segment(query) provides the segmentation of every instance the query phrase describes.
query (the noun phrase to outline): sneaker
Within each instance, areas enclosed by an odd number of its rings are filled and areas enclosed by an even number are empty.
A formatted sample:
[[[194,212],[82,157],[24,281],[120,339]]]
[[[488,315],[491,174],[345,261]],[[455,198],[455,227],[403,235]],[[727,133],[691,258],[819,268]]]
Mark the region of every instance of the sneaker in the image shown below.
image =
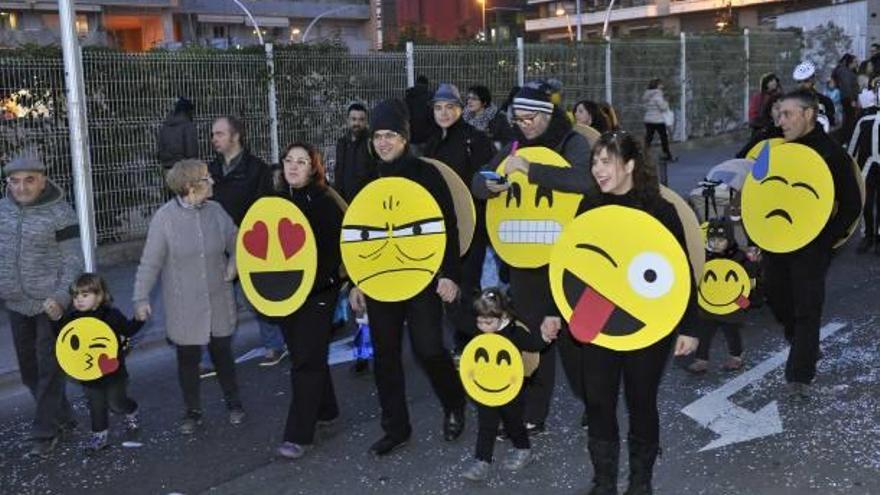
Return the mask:
[[[514,471],[522,469],[532,461],[533,457],[530,449],[514,449],[513,453],[504,461],[503,466],[504,469]]]
[[[135,431],[140,428],[139,421],[139,410],[136,409],[134,412],[125,415],[124,420],[127,430],[131,431]]]
[[[93,432],[89,441],[86,447],[87,452],[91,453],[95,453],[108,447],[108,430],[104,430],[99,432]]]
[[[266,367],[274,366],[280,363],[284,358],[288,356],[289,352],[285,349],[280,351],[278,350],[271,350],[267,351],[263,359],[259,364],[259,366]]]
[[[234,425],[238,425],[242,424],[247,415],[244,410],[241,406],[237,406],[229,409],[229,420],[230,424]]]
[[[538,423],[531,423],[527,422],[525,425],[527,433],[530,437],[534,436],[538,436],[542,435],[546,433],[545,426],[544,422]]]
[[[723,369],[727,371],[737,371],[743,368],[743,360],[741,356],[729,356],[723,365]]]
[[[195,433],[196,429],[201,426],[202,422],[202,418],[201,411],[188,411],[185,416],[179,428],[180,433],[184,435],[190,435]]]
[[[289,459],[298,459],[305,455],[308,450],[310,450],[311,446],[298,444],[291,442],[283,442],[277,450],[279,456]]]
[[[478,460],[462,473],[462,476],[466,479],[477,482],[484,481],[488,478],[490,467],[490,463]]]
[[[686,370],[691,373],[696,375],[703,374],[707,372],[709,368],[709,363],[707,360],[699,359],[695,359],[690,365],[686,367]]]
[[[373,454],[377,456],[385,456],[406,445],[408,438],[400,440],[395,439],[389,435],[385,435],[371,446],[369,450]]]
[[[58,441],[58,437],[57,436],[47,439],[37,439],[33,440],[30,450],[25,456],[29,458],[46,456],[54,450]]]
[[[216,376],[217,372],[213,367],[200,365],[199,370],[199,376],[203,379],[211,377]]]

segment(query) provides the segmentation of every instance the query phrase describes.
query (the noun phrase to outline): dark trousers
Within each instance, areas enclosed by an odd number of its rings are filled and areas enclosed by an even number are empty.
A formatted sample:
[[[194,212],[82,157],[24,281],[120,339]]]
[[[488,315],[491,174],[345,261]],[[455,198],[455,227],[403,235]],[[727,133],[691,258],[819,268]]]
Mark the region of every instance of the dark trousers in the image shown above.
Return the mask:
[[[291,315],[281,320],[281,330],[290,353],[291,369],[290,375],[292,395],[285,427],[284,440],[302,445],[311,445],[314,440],[315,428],[317,420],[331,420],[340,415],[328,363],[328,350],[332,329],[332,320],[339,290],[326,290],[321,293],[310,296],[301,308]]]
[[[109,410],[117,414],[132,414],[137,410],[138,406],[136,402],[127,396],[127,377],[115,377],[98,386],[83,385],[83,389],[87,399],[91,422],[92,432],[101,432],[107,430],[109,426]]]
[[[873,241],[876,241],[878,227],[877,218],[880,213],[880,190],[877,189],[880,184],[880,164],[876,164],[871,167],[865,180],[865,189],[866,195],[863,213],[865,228],[865,237]]]
[[[29,389],[36,403],[36,409],[31,434],[32,439],[49,439],[56,435],[60,427],[72,419],[72,409],[65,395],[66,376],[56,360],[55,349],[56,336],[46,315],[42,314],[30,317],[9,310],[9,316],[22,383]]]
[[[587,412],[589,438],[597,440],[619,441],[619,429],[617,417],[617,409],[621,380],[624,385],[624,394],[629,416],[629,436],[648,444],[659,444],[659,416],[657,404],[657,394],[663,371],[670,354],[675,335],[671,334],[649,347],[634,351],[615,351],[592,344],[574,343],[580,352],[575,355],[579,361],[576,365],[583,370],[582,383]]]
[[[853,100],[850,98],[842,98],[841,104],[842,108],[842,119],[840,131],[840,143],[849,143],[854,130],[854,127],[858,119],[857,110],[853,105]]]
[[[646,150],[650,149],[653,139],[654,134],[656,131],[660,138],[662,150],[666,158],[670,158],[672,155],[669,146],[669,140],[666,125],[661,123],[659,124],[645,123],[646,132],[645,145]]]
[[[515,314],[532,331],[539,331],[544,317],[555,313],[555,307],[550,291],[547,267],[535,269],[510,268],[510,286],[512,302]],[[524,386],[525,413],[524,418],[526,422],[534,424],[543,424],[548,416],[555,384],[556,364],[556,344],[550,344],[541,351],[539,365]]]
[[[454,340],[455,350],[460,353],[470,340],[476,330],[476,315],[473,310],[473,302],[479,294],[481,289],[481,278],[488,240],[485,228],[485,207],[477,208],[477,222],[472,243],[467,253],[462,259],[462,275],[460,286],[460,296],[459,300],[446,306],[448,315],[454,328]]]
[[[232,337],[212,337],[211,337],[207,347],[213,364],[217,372],[217,376],[228,408],[236,408],[241,406],[236,376],[234,358],[232,353],[231,344]],[[177,347],[178,371],[178,378],[183,394],[185,407],[189,411],[201,411],[199,365],[202,346],[196,345],[178,346]]]
[[[516,449],[530,449],[530,443],[523,419],[524,406],[522,390],[511,402],[499,407],[493,407],[477,404],[478,414],[478,431],[475,458],[479,460],[491,463],[493,459],[494,444],[498,433],[499,425],[503,423],[504,430],[511,440]]]
[[[825,280],[830,260],[830,240],[823,243],[821,239],[794,253],[780,254],[764,253],[764,282],[767,293],[768,302],[775,317],[784,327],[785,338],[791,345],[785,371],[787,382],[811,383],[815,376],[819,350],[819,343],[822,309],[825,296]]]
[[[724,335],[730,355],[738,357],[742,355],[743,350],[740,332],[741,324],[737,323],[710,321],[704,321],[699,337],[699,344],[695,355],[697,359],[705,360],[709,360],[709,352],[711,348],[712,341],[717,330],[721,329]]]
[[[413,352],[428,378],[445,411],[461,409],[465,404],[464,391],[451,357],[443,342],[442,317],[442,303],[436,292],[436,280],[421,292],[409,300],[397,302],[382,302],[367,298],[367,304],[374,349],[374,372],[382,414],[382,427],[386,434],[398,440],[407,439],[411,433],[411,428],[406,401],[404,372],[402,362],[402,346],[404,323],[408,329]]]

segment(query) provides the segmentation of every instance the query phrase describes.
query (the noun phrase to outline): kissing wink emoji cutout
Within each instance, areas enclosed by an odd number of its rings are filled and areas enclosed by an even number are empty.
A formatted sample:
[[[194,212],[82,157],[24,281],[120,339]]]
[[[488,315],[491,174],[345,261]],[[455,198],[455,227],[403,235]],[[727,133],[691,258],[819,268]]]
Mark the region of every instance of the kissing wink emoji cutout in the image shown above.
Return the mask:
[[[522,387],[524,376],[524,368],[521,353],[510,340],[503,336],[491,333],[484,333],[472,339],[462,351],[459,368],[459,375],[465,390],[471,398],[484,405],[492,407],[502,406],[515,398]]]
[[[390,302],[406,300],[418,294],[433,280],[442,262],[446,247],[446,229],[443,214],[437,202],[425,188],[413,181],[398,177],[388,177],[375,180],[364,187],[353,200],[343,219],[340,247],[343,261],[350,278],[367,296],[380,301]]]
[[[311,291],[317,271],[317,248],[312,228],[302,211],[294,203],[279,197],[266,197],[260,199],[251,206],[241,223],[236,244],[236,261],[241,284],[244,294],[257,311],[266,316],[281,317],[292,314],[302,305]]]
[[[119,366],[118,356],[119,346],[118,339],[112,330],[105,322],[93,317],[81,317],[71,321],[64,326],[56,339],[55,352],[58,363],[67,374],[80,381],[92,381],[115,372]]]
[[[698,287],[698,305],[708,313],[719,315],[727,315],[748,307],[751,288],[751,281],[744,267],[735,261],[728,259],[718,258],[705,263],[703,274]]]
[[[637,350],[652,345],[672,332],[683,316],[687,307],[692,283],[688,258],[673,234],[655,218],[640,210],[613,205],[592,209],[578,216],[565,228],[550,258],[549,277],[554,300],[563,317],[568,321],[571,335],[580,342],[591,343],[619,351]]]
[[[775,253],[786,253],[800,249],[815,239],[825,226],[831,215],[834,202],[834,186],[830,170],[820,155],[808,147],[800,144],[788,143],[772,147],[765,144],[745,182],[742,197],[742,216],[745,229],[750,239],[763,250]]]
[[[582,195],[561,192],[530,183],[527,176],[518,171],[506,177],[510,186],[507,190],[487,201],[486,216],[486,226],[493,249],[509,265],[520,268],[538,268],[548,263],[553,246],[566,224],[575,217]],[[560,155],[545,147],[528,147],[519,150],[515,153],[532,163],[539,163],[556,167],[567,168],[571,165]],[[505,160],[497,168],[496,173],[504,174]]]

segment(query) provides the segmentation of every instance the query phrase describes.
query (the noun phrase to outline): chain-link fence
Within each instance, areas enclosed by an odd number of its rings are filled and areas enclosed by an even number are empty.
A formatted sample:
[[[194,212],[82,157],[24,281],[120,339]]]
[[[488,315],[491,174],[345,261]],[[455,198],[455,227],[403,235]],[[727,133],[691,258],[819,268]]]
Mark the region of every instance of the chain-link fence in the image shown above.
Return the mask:
[[[273,147],[300,140],[313,143],[323,150],[332,175],[336,142],[344,128],[346,107],[357,100],[369,106],[388,97],[403,97],[408,79],[425,74],[433,83],[454,82],[463,91],[474,83],[488,86],[499,105],[522,80],[554,78],[563,82],[563,104],[569,109],[578,99],[606,100],[608,93],[624,128],[641,133],[643,109],[641,96],[651,78],[661,78],[667,100],[676,112],[681,136],[704,136],[724,132],[743,124],[747,93],[756,90],[762,73],[775,71],[789,88],[791,71],[800,56],[800,38],[796,33],[782,32],[732,36],[687,36],[683,61],[681,38],[623,40],[572,45],[476,46],[418,46],[413,48],[411,65],[403,52],[354,55],[339,50],[304,50],[275,52],[275,98],[270,102],[270,75],[265,55],[257,53],[165,53],[127,54],[86,50],[83,55],[89,146],[92,165],[98,242],[107,243],[143,237],[152,213],[165,199],[155,137],[179,95],[194,101],[201,157],[211,158],[210,125],[215,118],[232,113],[245,123],[248,147],[270,162]],[[31,147],[43,157],[53,179],[70,192],[71,172],[63,67],[60,55],[0,55],[0,163]],[[277,136],[272,133],[270,105],[274,105],[278,115]],[[682,113],[682,94],[686,103]]]

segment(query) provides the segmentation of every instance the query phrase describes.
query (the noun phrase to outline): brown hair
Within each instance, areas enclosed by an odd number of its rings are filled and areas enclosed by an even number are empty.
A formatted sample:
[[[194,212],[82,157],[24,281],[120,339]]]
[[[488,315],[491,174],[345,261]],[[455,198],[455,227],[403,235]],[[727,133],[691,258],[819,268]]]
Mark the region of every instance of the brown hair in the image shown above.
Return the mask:
[[[623,165],[630,160],[634,161],[633,178],[633,192],[643,205],[653,204],[660,196],[659,183],[656,167],[645,154],[639,141],[632,135],[625,131],[619,130],[603,133],[593,147],[590,163],[592,164],[595,159],[603,149],[610,155],[619,159]]]
[[[477,316],[501,318],[504,316],[513,317],[510,300],[506,294],[498,287],[494,287],[483,290],[475,300],[473,304],[474,311]]]
[[[310,160],[312,168],[312,173],[311,182],[316,185],[322,188],[327,186],[325,174],[325,168],[321,154],[316,147],[308,143],[297,141],[287,146],[281,156],[281,172],[279,180],[276,183],[276,188],[280,190],[285,190],[289,187],[284,178],[284,160],[292,149],[297,148],[301,148],[305,150]]]
[[[112,303],[112,297],[103,278],[99,275],[95,273],[83,273],[70,285],[69,290],[71,297],[75,297],[79,292],[86,292],[95,294],[99,299],[99,306]]]

